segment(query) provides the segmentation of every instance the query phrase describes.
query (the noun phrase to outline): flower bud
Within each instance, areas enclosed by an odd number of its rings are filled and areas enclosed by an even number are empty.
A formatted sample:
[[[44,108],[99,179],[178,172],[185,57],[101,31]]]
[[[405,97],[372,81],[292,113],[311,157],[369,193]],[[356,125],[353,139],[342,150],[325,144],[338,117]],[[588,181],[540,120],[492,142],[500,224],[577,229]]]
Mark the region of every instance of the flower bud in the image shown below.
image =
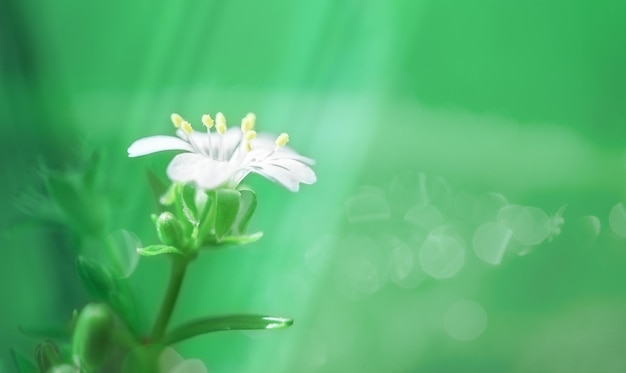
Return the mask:
[[[80,313],[77,320],[73,336],[73,347],[72,354],[75,361],[81,368],[89,371],[97,368],[103,363],[107,356],[110,345],[112,330],[114,326],[114,320],[110,310],[107,306],[103,304],[91,303],[84,307]]]
[[[49,372],[53,367],[62,363],[62,358],[61,353],[58,347],[52,340],[47,340],[38,344],[35,349],[35,361],[39,372]]]
[[[159,216],[156,222],[156,227],[158,236],[162,243],[172,246],[177,247],[182,247],[183,241],[183,235],[182,228],[179,221],[177,219],[172,213],[168,212],[162,212]]]

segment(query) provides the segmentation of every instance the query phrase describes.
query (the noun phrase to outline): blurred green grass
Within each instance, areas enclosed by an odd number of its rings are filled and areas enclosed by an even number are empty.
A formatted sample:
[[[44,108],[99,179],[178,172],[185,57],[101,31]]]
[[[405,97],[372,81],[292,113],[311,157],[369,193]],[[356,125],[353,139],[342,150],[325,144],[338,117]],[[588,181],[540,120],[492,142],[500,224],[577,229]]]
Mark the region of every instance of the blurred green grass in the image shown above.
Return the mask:
[[[169,114],[177,111],[197,124],[202,113],[223,111],[232,125],[249,110],[257,113],[259,130],[290,133],[294,149],[317,160],[318,183],[293,195],[263,180],[249,179],[261,199],[253,227],[266,232],[262,241],[249,247],[205,255],[192,268],[173,321],[209,313],[262,312],[294,317],[297,323],[289,330],[265,334],[224,333],[200,338],[175,346],[184,357],[200,357],[213,372],[344,372],[349,371],[502,372],[619,371],[626,364],[616,347],[624,344],[624,240],[611,230],[608,219],[612,206],[623,200],[626,103],[625,5],[615,1],[373,1],[192,1],[83,3],[75,1],[56,3],[6,0],[0,4],[2,70],[0,92],[2,195],[2,246],[8,255],[1,262],[0,356],[7,367],[9,346],[31,351],[34,341],[17,333],[17,325],[61,322],[89,300],[73,273],[72,235],[65,227],[41,223],[22,225],[24,194],[43,191],[39,173],[42,164],[56,170],[78,169],[94,150],[102,154],[102,198],[113,213],[109,229],[128,229],[147,242],[156,239],[148,218],[154,207],[147,193],[146,167],[162,174],[170,155],[127,160],[126,147],[140,136],[170,133]],[[334,244],[349,235],[373,236],[378,244],[406,229],[399,215],[363,229],[347,221],[346,200],[365,184],[388,191],[394,176],[410,171],[442,176],[455,193],[501,192],[511,203],[537,206],[551,213],[567,203],[562,236],[526,255],[492,268],[477,260],[471,248],[471,227],[467,224],[465,264],[460,273],[447,280],[427,280],[415,289],[400,289],[390,281],[355,301],[346,298],[333,270],[347,248]],[[488,314],[485,332],[470,342],[458,342],[445,332],[443,316],[450,305],[461,299],[476,300]],[[151,321],[165,283],[166,262],[143,259],[131,280],[146,327]],[[598,216],[603,228],[590,248],[577,234],[585,228],[578,223],[584,215]],[[318,272],[312,274],[306,255],[316,243],[330,251]],[[373,265],[387,268],[384,257]],[[462,219],[451,212],[446,220]]]

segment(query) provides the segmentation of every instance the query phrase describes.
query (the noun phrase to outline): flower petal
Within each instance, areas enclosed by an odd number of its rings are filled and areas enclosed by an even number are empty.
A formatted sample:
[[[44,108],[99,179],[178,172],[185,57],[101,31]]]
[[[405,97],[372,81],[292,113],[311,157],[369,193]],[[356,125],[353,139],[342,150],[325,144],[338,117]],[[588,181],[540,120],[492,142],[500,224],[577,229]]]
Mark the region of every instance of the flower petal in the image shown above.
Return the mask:
[[[265,150],[267,155],[272,152],[272,158],[291,158],[312,166],[316,163],[313,159],[303,156],[299,154],[294,150],[288,146],[284,146],[276,149],[275,138],[277,138],[266,133],[263,133],[258,135],[251,143],[252,149],[261,151]]]
[[[316,182],[316,176],[312,169],[307,165],[296,160],[287,158],[276,159],[270,158],[263,161],[251,163],[249,166],[252,171],[282,185],[289,190],[294,192],[299,190],[299,183],[310,184]]]
[[[168,166],[167,171],[168,176],[171,180],[184,183],[189,182],[195,183],[198,187],[206,189],[214,189],[227,183],[235,171],[237,171],[237,167],[225,162],[219,162],[205,156],[193,153],[183,153],[175,156]]]
[[[142,138],[134,142],[128,149],[128,153],[129,157],[136,157],[162,151],[175,150],[192,151],[192,147],[185,141],[176,137],[170,136],[153,136]]]

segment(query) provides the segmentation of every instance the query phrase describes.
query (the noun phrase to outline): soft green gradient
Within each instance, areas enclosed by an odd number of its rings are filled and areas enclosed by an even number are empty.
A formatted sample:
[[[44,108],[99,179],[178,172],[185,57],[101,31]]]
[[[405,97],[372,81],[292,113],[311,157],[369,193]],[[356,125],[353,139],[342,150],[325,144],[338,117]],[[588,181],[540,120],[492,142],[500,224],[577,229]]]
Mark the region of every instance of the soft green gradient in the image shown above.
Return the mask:
[[[5,256],[0,262],[0,371],[8,365],[10,345],[30,353],[35,341],[18,333],[16,325],[37,325],[62,322],[89,301],[73,270],[77,236],[63,224],[29,220],[22,209],[40,216],[51,207],[45,198],[31,200],[44,191],[39,175],[41,167],[69,171],[80,169],[93,151],[101,152],[101,181],[92,202],[104,203],[105,231],[130,230],[147,244],[157,241],[149,216],[155,210],[144,171],[149,168],[162,178],[171,153],[128,160],[127,145],[141,136],[171,133],[170,112],[178,112],[199,127],[201,114],[223,111],[233,126],[249,111],[256,112],[259,131],[290,132],[293,148],[317,160],[318,183],[293,194],[255,176],[246,181],[257,190],[259,205],[251,227],[266,232],[262,240],[245,248],[203,254],[190,268],[173,320],[174,324],[209,314],[250,312],[295,318],[289,330],[221,333],[198,337],[174,346],[184,358],[201,358],[212,372],[621,372],[626,363],[622,353],[626,332],[626,242],[610,229],[609,212],[625,195],[624,149],[626,132],[626,3],[618,1],[375,0],[365,1],[173,1],[45,2],[6,0],[0,3],[0,120],[2,195],[0,237]],[[419,250],[414,228],[403,219],[403,211],[425,197],[416,180],[405,194],[393,195],[393,178],[408,172],[424,172],[427,180],[441,180],[427,192],[445,220],[458,226],[465,245],[463,268],[450,279],[426,279],[414,289],[395,286],[389,269],[411,260],[392,256],[398,240]],[[502,193],[510,203],[537,206],[551,215],[566,203],[564,233],[525,256],[507,255],[500,267],[481,263],[472,250],[472,234],[480,223],[474,215],[489,214],[485,206],[471,201],[487,192]],[[167,262],[161,258],[142,258],[130,281],[147,334],[166,284]],[[384,198],[368,222],[353,222],[348,202],[363,185],[381,188]],[[477,302],[487,315],[486,330],[472,341],[457,341],[445,330],[464,321],[462,309],[470,309],[462,335],[480,329],[482,313],[463,301]],[[594,234],[586,215],[597,216],[602,226],[598,236]],[[365,293],[345,288],[353,280]]]

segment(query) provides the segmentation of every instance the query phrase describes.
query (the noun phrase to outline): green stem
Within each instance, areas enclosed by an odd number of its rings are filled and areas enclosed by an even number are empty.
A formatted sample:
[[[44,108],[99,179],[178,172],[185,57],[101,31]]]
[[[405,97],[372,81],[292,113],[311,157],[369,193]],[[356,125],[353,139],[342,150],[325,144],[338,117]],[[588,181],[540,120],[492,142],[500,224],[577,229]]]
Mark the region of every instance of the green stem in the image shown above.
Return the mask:
[[[185,276],[188,260],[180,258],[173,258],[171,273],[166,293],[151,333],[150,340],[151,343],[158,343],[163,336],[172,314]]]

